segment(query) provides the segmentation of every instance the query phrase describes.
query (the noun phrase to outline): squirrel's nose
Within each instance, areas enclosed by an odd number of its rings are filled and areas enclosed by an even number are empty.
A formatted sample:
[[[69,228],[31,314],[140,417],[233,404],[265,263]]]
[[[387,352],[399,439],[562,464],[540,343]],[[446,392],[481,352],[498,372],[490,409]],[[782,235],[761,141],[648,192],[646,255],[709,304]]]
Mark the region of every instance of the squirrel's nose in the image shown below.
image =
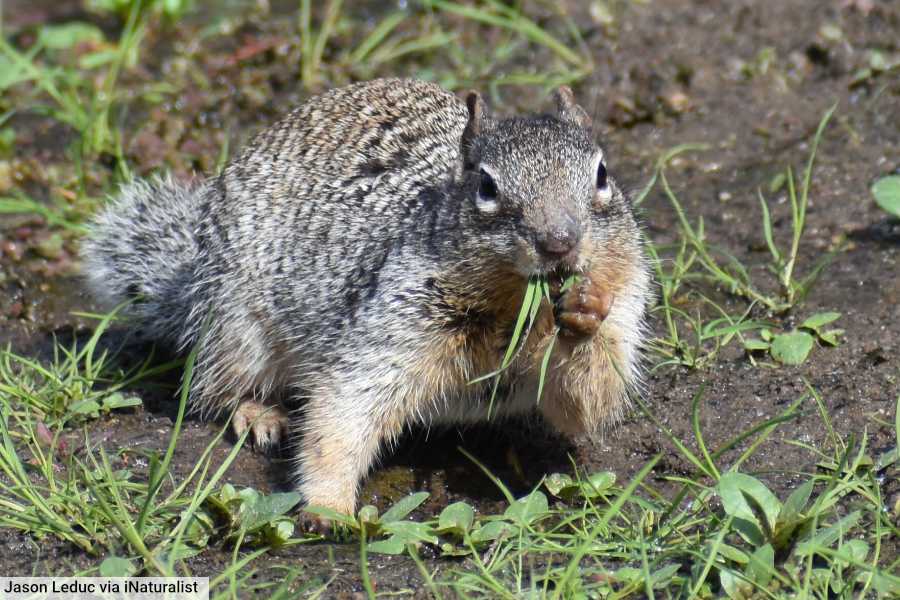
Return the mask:
[[[570,254],[577,245],[580,240],[580,234],[576,223],[572,220],[568,220],[564,225],[550,230],[542,232],[537,236],[536,245],[539,253],[547,258],[558,260],[563,258]]]

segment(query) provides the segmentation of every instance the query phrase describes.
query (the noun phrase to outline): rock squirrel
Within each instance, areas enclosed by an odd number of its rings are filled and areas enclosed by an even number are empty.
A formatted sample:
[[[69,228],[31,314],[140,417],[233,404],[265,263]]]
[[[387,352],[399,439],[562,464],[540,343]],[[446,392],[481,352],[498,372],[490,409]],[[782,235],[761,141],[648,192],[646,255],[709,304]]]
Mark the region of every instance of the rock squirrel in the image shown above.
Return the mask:
[[[192,409],[209,416],[234,410],[233,427],[264,447],[289,435],[296,440],[293,478],[306,503],[349,513],[355,510],[359,485],[381,450],[410,425],[485,420],[492,382],[470,383],[497,368],[508,345],[529,276],[578,274],[576,285],[543,304],[512,365],[502,373],[496,415],[538,411],[555,429],[568,434],[591,433],[622,411],[629,388],[638,384],[643,319],[650,286],[646,256],[629,200],[606,171],[606,157],[593,138],[590,119],[565,86],[556,92],[556,114],[505,118],[491,117],[478,93],[470,92],[464,100],[430,82],[383,78],[336,89],[312,98],[260,134],[216,176],[191,186],[165,179],[125,184],[118,199],[96,218],[83,248],[85,274],[96,297],[114,303],[135,298],[129,310],[149,335],[183,352],[199,343],[191,395]],[[541,360],[558,327],[541,399],[536,396]],[[278,399],[290,397],[297,408],[288,413]]]

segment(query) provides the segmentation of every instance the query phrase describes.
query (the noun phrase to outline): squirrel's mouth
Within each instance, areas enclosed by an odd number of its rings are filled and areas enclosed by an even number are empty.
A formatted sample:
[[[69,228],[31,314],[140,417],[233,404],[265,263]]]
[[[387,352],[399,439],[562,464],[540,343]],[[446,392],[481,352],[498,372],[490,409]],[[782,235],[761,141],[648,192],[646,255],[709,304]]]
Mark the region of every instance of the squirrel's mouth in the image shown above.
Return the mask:
[[[576,274],[579,270],[579,255],[577,251],[573,251],[564,256],[551,258],[538,255],[537,263],[533,271],[533,275],[551,278],[561,277],[564,279],[571,275]]]
[[[532,271],[529,278],[534,278],[545,281],[548,284],[551,300],[556,301],[564,291],[573,284],[575,280],[582,272],[573,265],[562,265],[558,264],[545,268],[538,268]]]
[[[557,279],[564,281],[570,277],[579,273],[579,270],[573,265],[566,264],[564,265],[559,265],[547,273],[548,279]]]

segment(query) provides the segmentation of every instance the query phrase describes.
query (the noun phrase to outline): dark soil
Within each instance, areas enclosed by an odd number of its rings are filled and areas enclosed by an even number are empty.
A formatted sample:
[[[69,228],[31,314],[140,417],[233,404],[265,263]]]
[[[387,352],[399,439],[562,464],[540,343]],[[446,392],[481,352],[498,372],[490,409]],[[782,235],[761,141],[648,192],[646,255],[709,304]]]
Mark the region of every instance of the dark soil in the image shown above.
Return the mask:
[[[745,0],[723,3],[700,0],[672,0],[624,6],[613,31],[600,28],[586,38],[598,66],[589,79],[576,86],[576,95],[591,104],[614,174],[636,191],[649,179],[658,155],[679,144],[703,141],[711,150],[680,155],[669,170],[670,183],[692,217],[704,216],[709,239],[737,256],[759,281],[769,281],[757,189],[761,187],[774,207],[776,237],[787,241],[791,225],[785,192],[768,193],[769,181],[787,165],[803,170],[813,133],[826,110],[837,102],[836,117],[822,139],[812,185],[800,272],[826,251],[846,243],[804,303],[783,321],[788,326],[818,311],[838,311],[847,336],[837,348],[816,348],[802,367],[755,368],[739,347],[730,347],[707,369],[662,368],[649,375],[645,400],[662,422],[683,440],[691,439],[691,399],[703,388],[701,422],[709,447],[715,447],[753,424],[777,415],[806,392],[807,382],[820,393],[841,436],[867,434],[870,455],[876,456],[893,445],[894,408],[900,389],[900,225],[875,207],[868,189],[875,178],[900,170],[900,79],[896,70],[855,82],[855,74],[868,64],[869,51],[900,53],[900,5],[889,0],[876,1],[868,13],[864,2]],[[360,501],[383,507],[412,491],[425,490],[432,495],[420,512],[431,516],[448,502],[463,498],[488,513],[500,505],[501,496],[485,476],[456,450],[464,446],[517,491],[529,490],[545,473],[571,470],[568,454],[585,470],[613,470],[624,483],[654,454],[664,453],[656,474],[691,474],[691,467],[641,411],[634,411],[598,443],[576,442],[571,447],[525,423],[439,433],[414,432],[369,480]],[[166,163],[183,172],[211,170],[228,129],[236,142],[305,96],[278,50],[237,69],[218,65],[234,46],[189,56],[213,76],[201,87],[170,67],[165,77],[185,86],[181,104],[123,118],[124,137],[141,173]],[[70,316],[69,311],[91,308],[75,277],[54,275],[53,262],[27,251],[21,259],[7,248],[0,262],[0,341],[30,354],[46,351],[52,332],[84,331],[90,323]],[[764,474],[782,498],[797,481],[791,474],[815,469],[816,456],[787,441],[795,440],[827,451],[830,442],[812,400],[802,416],[781,426],[744,467]],[[96,422],[90,433],[108,448],[164,448],[170,430],[173,401],[158,393],[145,409]],[[256,561],[259,566],[296,562],[323,582],[335,576],[330,591],[349,593],[361,590],[356,546],[334,546],[319,544],[292,548]],[[21,574],[87,567],[92,561],[49,538],[36,542],[8,530],[0,533],[0,572]],[[231,470],[227,480],[269,491],[282,485],[284,464],[245,450]],[[372,575],[379,591],[417,589],[421,582],[415,566],[407,559],[371,556]],[[641,205],[647,231],[656,242],[672,241],[677,233],[676,216],[658,188]],[[176,471],[185,472],[218,425],[190,422],[177,449]],[[34,123],[31,139],[15,147],[15,158],[24,161],[66,161],[45,142],[47,123]],[[147,54],[164,67],[197,27],[186,22],[175,31],[176,44],[165,43],[166,33],[150,30],[147,42],[160,51]],[[15,1],[5,12],[11,28],[61,16],[56,8]],[[0,222],[0,240],[16,242],[15,232],[30,226],[36,236],[44,235],[45,226],[4,216]],[[220,571],[231,555],[207,553],[191,567],[197,573]],[[501,109],[544,110],[540,96],[532,91]],[[244,26],[244,34],[279,35],[277,25]],[[900,493],[897,481],[885,481],[883,491],[891,507]],[[592,18],[573,2],[577,22],[590,23]],[[453,561],[435,560],[438,573],[457,565]],[[262,90],[256,98],[244,92],[257,83]],[[196,126],[201,115],[209,124],[210,134]],[[29,127],[23,119],[14,123],[19,132]],[[896,555],[896,539],[884,551]],[[654,318],[651,325],[662,335],[662,325]],[[404,65],[396,74],[416,74]]]

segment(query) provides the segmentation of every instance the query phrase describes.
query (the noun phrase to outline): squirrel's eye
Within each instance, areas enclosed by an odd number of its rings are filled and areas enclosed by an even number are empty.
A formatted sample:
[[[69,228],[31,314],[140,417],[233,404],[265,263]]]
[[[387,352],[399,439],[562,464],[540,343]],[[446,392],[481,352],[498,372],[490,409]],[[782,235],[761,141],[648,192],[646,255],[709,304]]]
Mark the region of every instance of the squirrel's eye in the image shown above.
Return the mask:
[[[475,197],[475,205],[479,212],[483,214],[493,214],[497,212],[499,208],[499,204],[497,198],[498,193],[496,184],[494,180],[486,170],[482,168],[479,172],[479,182],[478,191]]]
[[[601,161],[598,165],[596,177],[596,185],[598,190],[604,190],[607,186],[607,170],[604,164]]]
[[[480,174],[479,195],[486,200],[495,200],[497,196],[497,187],[492,177],[483,169],[481,169]]]

